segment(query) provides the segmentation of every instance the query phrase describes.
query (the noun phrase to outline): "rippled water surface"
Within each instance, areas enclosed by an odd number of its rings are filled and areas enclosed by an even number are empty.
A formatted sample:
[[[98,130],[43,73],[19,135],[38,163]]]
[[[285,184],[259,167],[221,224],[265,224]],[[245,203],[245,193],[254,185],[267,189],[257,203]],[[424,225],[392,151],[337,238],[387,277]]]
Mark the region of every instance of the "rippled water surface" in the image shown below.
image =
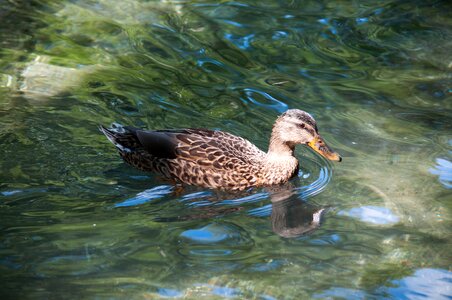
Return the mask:
[[[211,299],[235,298],[252,299],[452,299],[451,245],[452,227],[452,6],[446,1],[160,1],[121,0],[13,1],[0,1],[0,299],[153,299],[166,298]],[[345,158],[342,163],[328,163],[302,146],[295,153],[302,163],[299,176],[284,186],[230,193],[194,187],[180,189],[154,175],[135,170],[125,164],[96,126],[115,122],[149,128],[201,127],[224,130],[247,138],[264,150],[275,118],[289,108],[301,108],[313,114],[326,141]]]

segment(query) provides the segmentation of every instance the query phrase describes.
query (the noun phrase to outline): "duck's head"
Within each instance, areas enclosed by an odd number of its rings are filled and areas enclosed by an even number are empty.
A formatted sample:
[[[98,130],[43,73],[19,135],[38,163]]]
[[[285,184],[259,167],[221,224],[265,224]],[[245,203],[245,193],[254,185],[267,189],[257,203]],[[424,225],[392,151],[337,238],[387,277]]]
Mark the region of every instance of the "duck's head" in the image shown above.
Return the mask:
[[[277,119],[273,127],[271,142],[269,151],[280,151],[286,147],[287,147],[293,150],[294,146],[298,144],[305,144],[321,155],[330,160],[335,161],[341,161],[342,159],[340,155],[328,146],[318,132],[316,123],[313,117],[307,112],[297,109],[289,109]]]

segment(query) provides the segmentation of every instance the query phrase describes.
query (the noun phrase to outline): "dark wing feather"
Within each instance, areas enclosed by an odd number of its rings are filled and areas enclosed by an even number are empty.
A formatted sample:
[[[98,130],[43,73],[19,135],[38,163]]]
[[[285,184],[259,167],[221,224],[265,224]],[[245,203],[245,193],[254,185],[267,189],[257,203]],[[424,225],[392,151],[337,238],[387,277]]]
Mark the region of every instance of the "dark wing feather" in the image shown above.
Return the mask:
[[[144,149],[152,155],[160,158],[173,159],[177,157],[177,150],[178,142],[173,134],[169,134],[162,132],[137,130],[136,135]]]

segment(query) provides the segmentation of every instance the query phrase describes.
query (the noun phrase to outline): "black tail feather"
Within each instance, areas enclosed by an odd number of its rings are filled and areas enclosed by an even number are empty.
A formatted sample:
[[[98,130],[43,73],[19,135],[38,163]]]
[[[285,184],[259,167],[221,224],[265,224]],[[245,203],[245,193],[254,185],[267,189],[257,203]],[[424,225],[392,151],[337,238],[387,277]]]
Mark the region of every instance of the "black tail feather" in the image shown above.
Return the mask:
[[[99,126],[99,130],[105,135],[110,142],[116,146],[120,152],[131,152],[136,150],[137,148],[141,148],[142,146],[135,133],[132,131],[118,124],[113,124],[111,128],[107,128],[102,125]]]

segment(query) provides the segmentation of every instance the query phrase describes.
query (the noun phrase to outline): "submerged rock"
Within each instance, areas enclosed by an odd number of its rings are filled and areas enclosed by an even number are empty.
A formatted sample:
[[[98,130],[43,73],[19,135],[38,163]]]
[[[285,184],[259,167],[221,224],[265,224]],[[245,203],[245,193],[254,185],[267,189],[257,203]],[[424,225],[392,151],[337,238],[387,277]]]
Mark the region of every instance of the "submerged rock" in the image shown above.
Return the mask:
[[[20,74],[20,78],[17,89],[24,94],[26,98],[39,100],[58,95],[71,90],[73,88],[79,86],[85,75],[92,71],[94,67],[88,66],[78,69],[54,65],[49,63],[47,57],[38,56],[35,60],[29,63]]]

